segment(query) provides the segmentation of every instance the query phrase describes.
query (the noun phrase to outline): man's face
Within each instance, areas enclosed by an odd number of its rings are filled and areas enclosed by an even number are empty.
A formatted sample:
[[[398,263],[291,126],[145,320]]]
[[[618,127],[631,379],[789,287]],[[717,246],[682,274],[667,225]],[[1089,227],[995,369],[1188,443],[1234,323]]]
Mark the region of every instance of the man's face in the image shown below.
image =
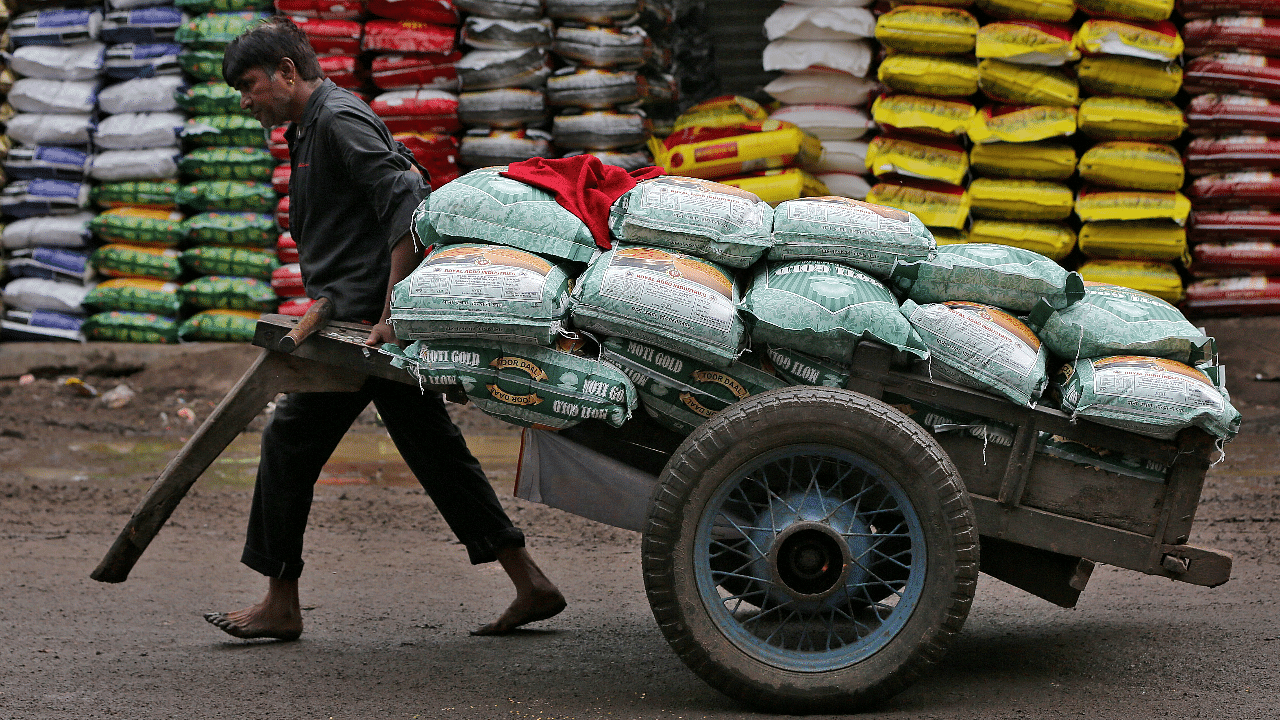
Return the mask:
[[[254,67],[244,72],[234,86],[241,94],[240,108],[249,110],[253,117],[259,121],[264,128],[271,128],[289,121],[290,88],[279,72],[268,74],[262,67]]]

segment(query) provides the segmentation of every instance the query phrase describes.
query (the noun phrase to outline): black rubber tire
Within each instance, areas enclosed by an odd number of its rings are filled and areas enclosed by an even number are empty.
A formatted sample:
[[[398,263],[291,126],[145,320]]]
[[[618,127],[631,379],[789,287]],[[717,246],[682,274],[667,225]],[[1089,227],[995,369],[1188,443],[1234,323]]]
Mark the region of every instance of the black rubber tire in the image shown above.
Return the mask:
[[[895,408],[859,393],[832,388],[792,387],[751,397],[723,410],[689,436],[668,462],[652,501],[642,547],[642,564],[648,600],[662,632],[681,660],[714,688],[755,708],[784,713],[847,712],[866,709],[905,689],[941,658],[965,622],[975,590],[979,563],[979,546],[972,503],[950,458],[927,432]],[[806,672],[769,665],[738,648],[715,623],[695,586],[694,533],[707,506],[722,483],[736,480],[740,468],[767,453],[792,445],[829,445],[849,450],[879,465],[903,489],[922,525],[927,565],[922,590],[906,624],[878,651],[851,665],[828,671]]]

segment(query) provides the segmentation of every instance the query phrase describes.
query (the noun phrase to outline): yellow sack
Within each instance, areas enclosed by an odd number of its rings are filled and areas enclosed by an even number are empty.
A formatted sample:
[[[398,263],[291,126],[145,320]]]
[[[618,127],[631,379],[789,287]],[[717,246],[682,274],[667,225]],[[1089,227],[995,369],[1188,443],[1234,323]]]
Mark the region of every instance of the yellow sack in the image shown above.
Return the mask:
[[[1185,295],[1182,279],[1171,263],[1161,262],[1121,260],[1090,260],[1082,265],[1078,271],[1088,283],[1110,284],[1129,288],[1153,295],[1173,304],[1180,302]]]
[[[672,129],[674,131],[694,127],[705,127],[709,128],[734,126],[767,120],[769,113],[758,103],[746,97],[726,95],[710,99],[692,106],[678,117]]]
[[[979,59],[996,59],[1014,63],[1057,67],[1080,58],[1080,54],[1074,43],[1074,35],[1070,26],[1027,20],[1013,20],[990,23],[981,27],[976,35],[975,54]]]
[[[973,15],[962,9],[921,5],[905,5],[891,10],[879,16],[876,21],[875,38],[888,48],[904,52],[934,54],[959,54],[971,52],[974,48],[979,23]]]
[[[906,5],[924,5],[944,7],[967,8],[974,4],[974,0],[890,0],[889,5],[894,8]]]
[[[1045,105],[1021,106],[1008,106],[990,105],[978,110],[969,128],[969,138],[976,143],[992,143],[999,142],[1022,143],[1073,135],[1077,128],[1077,108]]]
[[[935,227],[930,227],[929,230],[933,235],[938,246],[957,244],[963,244],[968,242],[968,234],[966,230],[962,229]]]
[[[1083,89],[1095,95],[1127,95],[1159,100],[1171,100],[1182,86],[1183,68],[1176,62],[1143,59],[1116,55],[1102,55],[1084,58],[1076,67],[1079,85]]]
[[[1062,184],[1041,180],[979,178],[972,181],[968,188],[973,216],[1009,220],[1049,221],[1064,220],[1070,216],[1074,205],[1074,194],[1070,188]]]
[[[767,203],[774,205],[784,201],[808,197],[825,196],[831,194],[825,184],[811,174],[797,168],[790,168],[778,170],[770,170],[746,176],[722,178],[718,182],[740,188],[754,194]]]
[[[867,203],[889,206],[915,214],[925,226],[958,229],[964,229],[969,214],[970,202],[967,191],[962,187],[938,182],[920,181],[881,182],[873,186],[866,199]]]
[[[977,7],[986,13],[998,18],[1037,20],[1056,22],[1066,22],[1074,16],[1076,9],[1075,0],[976,0]]]
[[[1080,159],[1078,167],[1081,178],[1091,183],[1104,186],[1157,191],[1171,191],[1180,189],[1184,182],[1184,167],[1181,155],[1172,146],[1155,143],[1128,141],[1110,141],[1097,144],[1085,152]]]
[[[1097,140],[1128,140],[1171,141],[1177,139],[1187,127],[1181,110],[1171,102],[1131,97],[1106,96],[1087,98],[1082,102],[1078,112],[1078,128],[1088,136]]]
[[[974,94],[978,89],[978,72],[976,62],[971,58],[945,57],[904,53],[891,55],[882,61],[877,72],[879,81],[895,91],[947,97],[962,97]]]
[[[904,130],[933,135],[952,136],[965,134],[977,110],[971,102],[908,94],[893,94],[879,96],[872,104],[872,117],[876,124],[886,130]]]
[[[978,65],[980,91],[998,102],[1015,105],[1036,105],[1075,106],[1079,101],[1079,88],[1075,79],[1062,70],[1036,65],[1023,65],[992,59],[984,59]]]
[[[1085,21],[1076,34],[1076,45],[1085,55],[1122,55],[1157,61],[1171,61],[1177,59],[1184,50],[1184,42],[1176,27],[1169,20],[1153,23],[1135,23],[1119,20],[1094,18]]]
[[[1113,190],[1086,188],[1081,190],[1076,200],[1075,209],[1077,216],[1084,222],[1116,220],[1170,220],[1184,226],[1192,205],[1188,198],[1180,192],[1174,191],[1165,192],[1132,190]]]
[[[821,155],[821,144],[818,139],[789,124],[766,120],[757,127],[774,129],[675,145],[670,148],[656,138],[650,138],[649,146],[654,158],[654,164],[662,166],[667,173],[709,179],[714,179],[758,171],[816,162]]]
[[[1058,141],[1040,141],[1031,143],[997,142],[974,145],[970,151],[970,168],[976,173],[986,176],[1048,180],[1067,180],[1075,171],[1077,162],[1075,150],[1069,143]]]
[[[975,219],[969,229],[968,241],[975,243],[993,243],[1031,250],[1059,262],[1070,254],[1076,243],[1076,235],[1068,226],[1056,223],[1046,223],[984,219]]]
[[[1076,0],[1076,5],[1086,13],[1092,16],[1110,17],[1140,21],[1159,21],[1169,19],[1174,8],[1174,0]]]
[[[878,177],[895,174],[909,177],[941,181],[957,185],[962,182],[968,170],[968,156],[963,147],[958,144],[944,141],[932,141],[884,135],[879,135],[870,141],[867,153],[867,169]]]
[[[1173,221],[1108,221],[1083,223],[1079,233],[1079,245],[1082,252],[1091,258],[1170,261],[1181,260],[1185,264],[1190,262],[1185,228]]]

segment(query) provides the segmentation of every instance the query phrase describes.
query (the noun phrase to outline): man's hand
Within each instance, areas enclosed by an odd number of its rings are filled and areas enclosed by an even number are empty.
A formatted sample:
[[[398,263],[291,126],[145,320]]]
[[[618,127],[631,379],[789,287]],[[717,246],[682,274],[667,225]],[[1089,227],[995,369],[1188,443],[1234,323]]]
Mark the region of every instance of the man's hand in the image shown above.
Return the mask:
[[[408,343],[397,338],[389,325],[385,320],[373,326],[368,337],[364,343],[367,346],[377,348],[386,343],[394,343],[403,349]]]

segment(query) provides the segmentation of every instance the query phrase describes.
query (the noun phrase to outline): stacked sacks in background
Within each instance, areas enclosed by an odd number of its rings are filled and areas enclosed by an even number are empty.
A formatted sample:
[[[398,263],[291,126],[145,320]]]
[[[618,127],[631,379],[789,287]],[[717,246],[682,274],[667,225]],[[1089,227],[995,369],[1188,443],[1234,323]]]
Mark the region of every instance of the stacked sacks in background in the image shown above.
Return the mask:
[[[769,42],[762,59],[765,70],[784,72],[763,89],[784,106],[771,113],[771,119],[790,122],[823,141],[823,156],[805,168],[821,181],[831,194],[863,200],[871,187],[865,179],[867,145],[864,137],[872,127],[866,108],[877,83],[867,78],[871,66],[875,18],[866,7],[813,5],[785,3],[764,22],[764,31]],[[779,173],[793,177],[792,185],[798,187],[805,181],[797,168]],[[782,200],[800,198],[802,193],[797,191]]]
[[[994,243],[1029,249],[1061,262],[1076,246],[1076,231],[1065,222],[1071,217],[1075,192],[1067,183],[1076,171],[1077,151],[1069,139],[1076,134],[1080,92],[1072,67],[1080,55],[1074,39],[1076,6],[1073,2],[1028,3],[1015,0],[990,0],[977,4],[986,19],[976,35],[975,52],[978,62],[978,85],[986,100],[971,121],[968,134],[972,144],[969,155],[973,178],[968,189],[974,217],[967,236],[971,242]]]
[[[6,124],[6,155],[2,164],[7,182],[0,194],[0,212],[5,222],[3,238],[5,272],[11,278],[4,288],[4,339],[79,339],[82,328],[82,300],[93,284],[88,248],[90,145],[97,94],[101,84],[104,46],[98,40],[102,22],[102,11],[93,8],[69,10],[33,10],[12,19],[6,36],[12,41],[11,68],[4,69],[7,98],[0,112]]]
[[[1193,281],[1187,288],[1186,312],[1200,314],[1230,313],[1275,314],[1280,307],[1280,229],[1280,7],[1273,3],[1225,3],[1189,0],[1180,4],[1180,11],[1187,21],[1183,28],[1187,55],[1186,86],[1192,97],[1185,113],[1193,138],[1187,145],[1184,156],[1191,181],[1187,190],[1193,205],[1190,229]]]
[[[651,164],[644,148],[654,128],[648,112],[658,107],[666,122],[659,121],[659,130],[672,122],[678,93],[674,77],[670,73],[673,54],[668,42],[678,5],[668,0],[653,2],[622,0],[603,3],[586,0],[546,0],[546,13],[555,23],[552,53],[562,66],[546,80],[547,98],[554,112],[551,125],[553,142],[559,155],[594,154],[605,163],[633,169]]]
[[[972,97],[979,89],[979,75],[974,50],[979,23],[972,13],[954,3],[938,4],[902,4],[878,16],[875,37],[886,49],[876,74],[887,89],[872,105],[872,115],[883,132],[869,143],[865,165],[877,180],[867,197],[869,201],[907,210],[918,216],[944,243],[962,241],[968,223],[971,200],[965,186],[970,161],[962,140],[976,112]]]
[[[1083,185],[1077,196],[1075,211],[1081,223],[1078,246],[1087,259],[1079,271],[1088,280],[1141,289],[1176,304],[1183,297],[1183,283],[1175,263],[1185,263],[1187,250],[1185,225],[1191,206],[1180,190],[1185,177],[1180,155],[1171,144],[1181,136],[1186,126],[1180,110],[1172,101],[1181,86],[1183,71],[1178,62],[1184,43],[1176,27],[1168,19],[1173,9],[1172,0],[1144,0],[1126,3],[1089,1],[1081,4],[1089,16],[1077,33],[1077,46],[1084,55],[1077,69],[1082,90],[1090,94],[1080,105],[1078,123],[1081,134],[1096,142],[1081,155],[1078,169]]]
[[[548,55],[554,36],[553,22],[545,17],[540,3],[505,2],[498,0],[464,0],[458,5],[469,13],[463,22],[462,41],[467,51],[459,72],[463,87],[459,97],[459,118],[466,130],[461,140],[459,161],[466,169],[506,164],[535,157],[552,157],[551,135],[546,126],[549,116],[545,87],[548,74]]]
[[[767,112],[757,103],[742,96],[721,96],[692,106],[676,120],[673,132],[664,139],[652,138],[649,143],[655,162],[670,174],[714,180],[743,189],[773,204],[800,197],[827,195],[829,189],[810,174],[799,169],[818,162],[822,154],[822,142],[791,122],[769,119]]]
[[[272,271],[278,266],[274,248],[279,234],[276,217],[280,208],[271,180],[276,163],[267,148],[267,138],[261,125],[240,107],[240,94],[225,84],[220,75],[222,52],[227,42],[261,19],[272,6],[265,0],[178,0],[194,17],[176,34],[190,52],[200,52],[206,58],[204,66],[195,66],[191,84],[175,93],[178,103],[190,115],[183,133],[185,151],[179,162],[179,183],[174,202],[187,216],[183,224],[184,246],[179,256],[184,281],[178,289],[178,298],[186,317],[178,328],[182,340],[249,341],[260,313],[277,309],[277,297],[270,284]],[[208,12],[220,9],[236,12]]]

